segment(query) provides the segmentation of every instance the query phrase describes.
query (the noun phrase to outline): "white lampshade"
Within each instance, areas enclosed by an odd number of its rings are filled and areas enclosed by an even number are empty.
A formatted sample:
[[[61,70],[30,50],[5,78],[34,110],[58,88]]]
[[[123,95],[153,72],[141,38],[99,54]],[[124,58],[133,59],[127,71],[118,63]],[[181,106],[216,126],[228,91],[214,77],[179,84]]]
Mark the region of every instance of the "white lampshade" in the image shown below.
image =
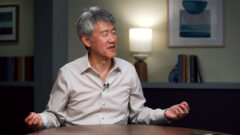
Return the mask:
[[[130,51],[135,52],[151,52],[152,50],[152,29],[146,28],[132,28],[130,29],[129,30],[129,37]]]

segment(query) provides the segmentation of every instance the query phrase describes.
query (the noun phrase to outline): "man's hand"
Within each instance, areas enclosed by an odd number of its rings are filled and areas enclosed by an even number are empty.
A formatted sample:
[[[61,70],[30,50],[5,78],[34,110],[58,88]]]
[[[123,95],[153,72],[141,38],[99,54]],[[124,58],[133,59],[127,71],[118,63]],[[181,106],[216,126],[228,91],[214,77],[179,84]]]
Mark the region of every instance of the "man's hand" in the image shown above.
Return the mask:
[[[184,101],[184,102],[181,103],[170,107],[171,108],[166,109],[165,113],[164,111],[164,116],[168,119],[173,120],[177,120],[181,119],[186,116],[189,112],[189,107],[188,103]]]
[[[33,112],[32,112],[25,118],[24,122],[26,123],[28,127],[34,129],[39,128],[42,124],[42,119],[41,115]]]

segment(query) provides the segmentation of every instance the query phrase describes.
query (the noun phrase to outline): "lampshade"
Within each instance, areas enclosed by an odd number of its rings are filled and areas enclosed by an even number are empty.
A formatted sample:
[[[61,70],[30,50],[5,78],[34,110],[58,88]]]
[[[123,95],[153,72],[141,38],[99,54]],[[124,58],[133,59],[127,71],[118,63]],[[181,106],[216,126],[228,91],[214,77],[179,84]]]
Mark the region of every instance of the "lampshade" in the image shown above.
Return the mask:
[[[135,52],[151,52],[152,50],[152,29],[146,28],[132,28],[130,29],[129,30],[129,37],[130,51]]]

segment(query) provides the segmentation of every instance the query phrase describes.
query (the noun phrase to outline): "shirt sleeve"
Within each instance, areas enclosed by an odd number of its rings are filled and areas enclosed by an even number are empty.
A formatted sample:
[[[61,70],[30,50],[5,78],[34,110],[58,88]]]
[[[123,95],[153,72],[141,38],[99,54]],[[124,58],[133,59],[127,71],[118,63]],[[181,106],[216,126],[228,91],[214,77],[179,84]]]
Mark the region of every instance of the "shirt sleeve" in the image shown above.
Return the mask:
[[[42,116],[43,123],[41,127],[41,129],[45,128],[49,128],[58,127],[63,123],[66,117],[66,105],[68,101],[68,94],[69,96],[68,88],[68,84],[66,76],[62,70],[60,69],[58,76],[53,87],[50,95],[50,99],[47,106],[45,111],[42,113],[39,114]]]
[[[130,95],[129,103],[130,117],[131,122],[138,124],[155,124],[168,122],[168,121],[164,116],[164,111],[166,110],[159,109],[155,109],[155,110],[144,106],[146,100],[143,94],[141,83],[135,70],[135,68],[133,72],[133,77],[134,77],[131,84],[132,84]]]

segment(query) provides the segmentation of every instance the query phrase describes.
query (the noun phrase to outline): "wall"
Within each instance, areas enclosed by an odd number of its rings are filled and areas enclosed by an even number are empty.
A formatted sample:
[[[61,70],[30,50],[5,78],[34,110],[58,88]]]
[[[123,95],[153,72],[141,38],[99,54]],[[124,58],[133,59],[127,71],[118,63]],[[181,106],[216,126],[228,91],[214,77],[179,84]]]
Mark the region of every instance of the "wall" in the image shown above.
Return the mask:
[[[33,34],[33,0],[1,0],[0,5],[17,4],[19,5],[19,39],[18,43],[9,44],[3,43],[0,44],[0,56],[22,56],[33,55],[33,47],[34,49],[33,41],[34,43]]]
[[[167,0],[123,0],[119,1],[113,0],[103,0],[99,1],[93,0],[71,0],[69,3],[69,38],[68,59],[70,61],[84,55],[86,51],[77,36],[76,32],[75,23],[80,13],[86,8],[93,5],[102,7],[108,10],[116,17],[117,21],[116,25],[118,33],[118,56],[131,62],[134,63],[134,59],[131,52],[129,52],[128,35],[128,29],[132,27],[149,27],[153,29],[153,51],[149,55],[146,61],[148,65],[148,70],[149,82],[168,82],[168,74],[177,62],[177,54],[184,53],[189,54],[195,54],[199,56],[202,75],[205,82],[240,82],[240,63],[238,60],[240,53],[238,53],[240,49],[240,38],[238,38],[240,18],[236,13],[239,11],[238,6],[240,3],[239,1],[231,1],[227,0],[223,1],[224,17],[224,33],[225,47],[221,48],[167,48]]]
[[[34,0],[34,30],[35,28],[34,35],[34,65],[34,75],[35,79],[34,82],[35,90],[34,88],[35,111],[40,112],[44,110],[48,102],[51,89],[56,78],[57,72],[59,68],[63,66],[67,62],[68,34],[67,24],[68,20],[68,0],[49,0],[45,1],[41,0]]]

